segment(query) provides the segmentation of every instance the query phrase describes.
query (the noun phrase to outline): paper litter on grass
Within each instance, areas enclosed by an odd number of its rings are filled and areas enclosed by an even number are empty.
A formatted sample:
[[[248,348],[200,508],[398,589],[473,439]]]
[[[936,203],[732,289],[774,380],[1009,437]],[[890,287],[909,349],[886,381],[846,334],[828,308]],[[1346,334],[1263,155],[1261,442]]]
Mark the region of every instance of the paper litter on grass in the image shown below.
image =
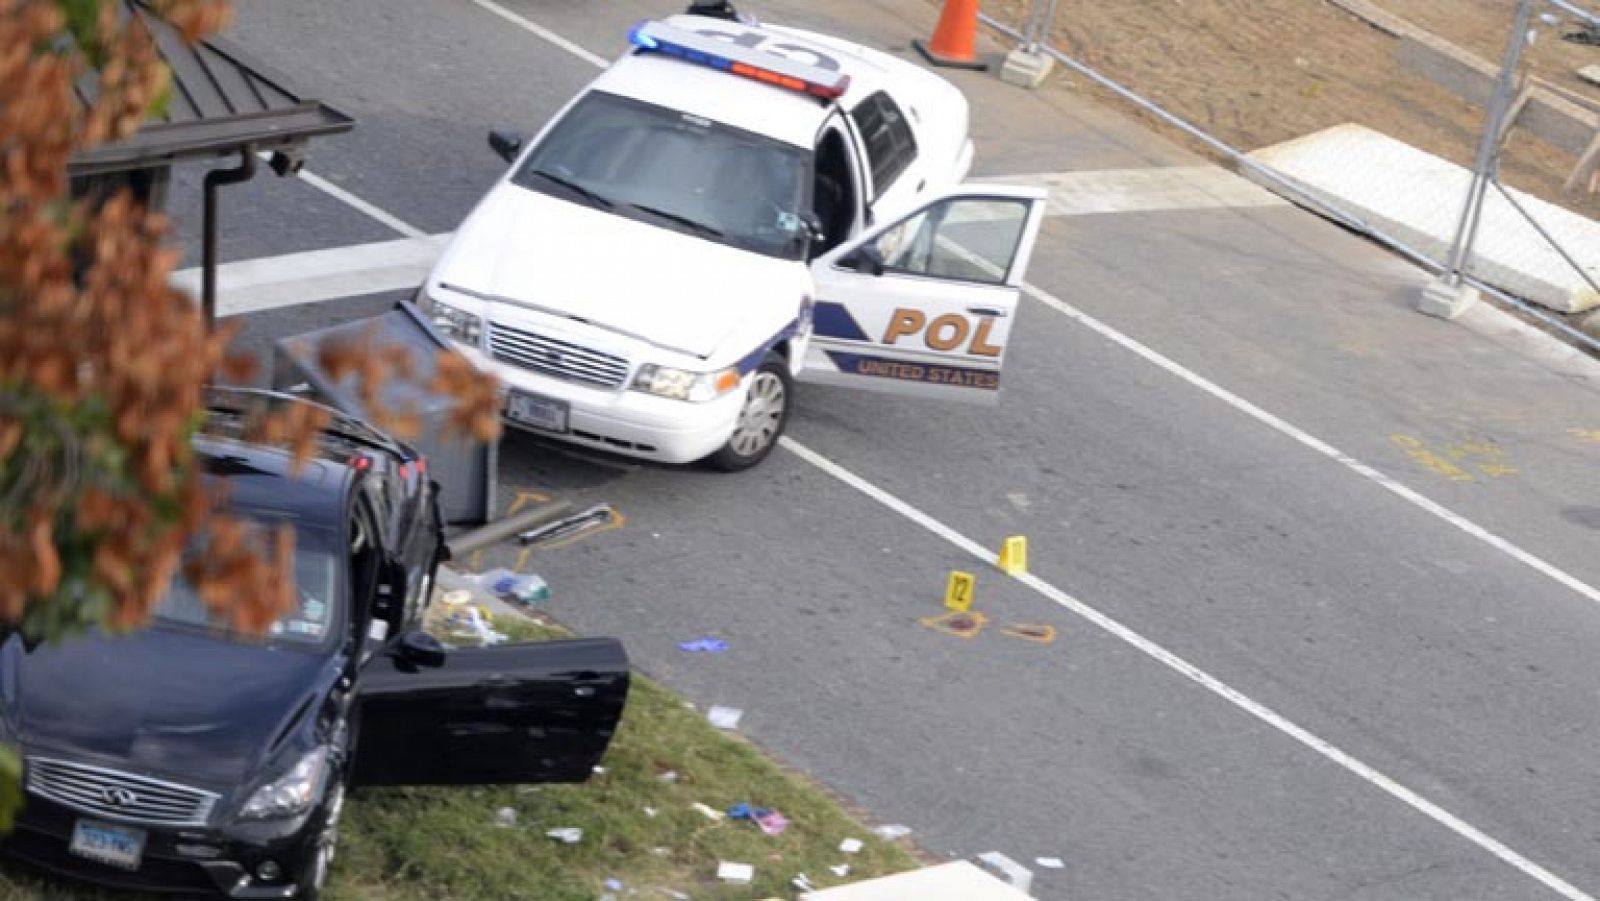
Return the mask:
[[[743,713],[742,709],[719,706],[712,706],[708,712],[707,717],[710,723],[717,728],[725,730],[731,730],[736,728],[741,720]]]
[[[724,861],[720,861],[717,873],[717,878],[731,884],[747,884],[753,880],[754,874],[754,866],[747,864]]]

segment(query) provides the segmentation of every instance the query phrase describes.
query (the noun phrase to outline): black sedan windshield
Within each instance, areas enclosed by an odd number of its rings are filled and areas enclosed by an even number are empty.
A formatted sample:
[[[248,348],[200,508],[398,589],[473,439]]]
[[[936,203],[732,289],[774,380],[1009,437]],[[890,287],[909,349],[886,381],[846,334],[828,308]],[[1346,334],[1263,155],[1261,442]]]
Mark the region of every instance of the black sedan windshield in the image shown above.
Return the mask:
[[[293,566],[298,599],[294,608],[270,627],[268,639],[273,642],[320,645],[333,628],[340,583],[337,544],[331,536],[311,530],[297,529]],[[156,609],[155,617],[166,622],[221,629],[194,588],[180,573],[173,581],[168,592]]]
[[[769,256],[798,260],[804,252],[806,234],[801,217],[808,180],[808,156],[802,149],[692,115],[601,92],[591,92],[556,125],[512,179],[521,186]]]

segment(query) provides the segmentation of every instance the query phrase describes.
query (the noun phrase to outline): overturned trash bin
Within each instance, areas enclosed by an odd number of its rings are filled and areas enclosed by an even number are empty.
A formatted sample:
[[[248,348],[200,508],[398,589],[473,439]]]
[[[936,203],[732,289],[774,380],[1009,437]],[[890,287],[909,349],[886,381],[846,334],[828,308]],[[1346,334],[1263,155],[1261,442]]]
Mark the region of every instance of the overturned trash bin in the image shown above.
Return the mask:
[[[495,511],[495,482],[498,460],[498,444],[478,442],[449,428],[448,419],[454,400],[424,387],[433,379],[439,354],[453,352],[446,341],[436,334],[416,306],[404,301],[384,314],[282,339],[275,344],[272,385],[277,390],[314,399],[361,419],[370,419],[351,378],[335,382],[318,363],[321,348],[332,343],[367,342],[379,350],[401,346],[410,352],[411,378],[391,378],[380,396],[389,409],[414,412],[420,417],[421,431],[407,442],[427,458],[430,478],[440,486],[440,510],[446,526],[471,527],[485,524]]]

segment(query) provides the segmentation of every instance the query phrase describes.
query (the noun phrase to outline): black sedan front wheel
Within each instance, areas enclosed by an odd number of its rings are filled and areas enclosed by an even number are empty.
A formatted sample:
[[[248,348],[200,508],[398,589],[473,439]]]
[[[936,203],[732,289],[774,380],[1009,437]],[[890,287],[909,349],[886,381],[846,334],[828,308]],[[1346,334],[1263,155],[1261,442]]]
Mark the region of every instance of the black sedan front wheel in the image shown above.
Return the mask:
[[[322,823],[305,864],[296,897],[301,901],[317,901],[326,887],[337,848],[339,826],[346,795],[344,779],[341,773],[328,788],[326,798]]]

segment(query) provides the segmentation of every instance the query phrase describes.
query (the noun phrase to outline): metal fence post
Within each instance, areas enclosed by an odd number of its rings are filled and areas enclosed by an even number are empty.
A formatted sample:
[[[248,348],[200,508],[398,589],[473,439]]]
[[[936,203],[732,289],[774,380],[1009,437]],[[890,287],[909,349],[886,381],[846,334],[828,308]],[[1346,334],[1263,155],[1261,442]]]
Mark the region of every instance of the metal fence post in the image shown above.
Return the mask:
[[[1488,105],[1485,125],[1477,152],[1468,194],[1445,267],[1439,278],[1425,287],[1418,308],[1421,312],[1450,319],[1460,315],[1477,300],[1477,291],[1464,283],[1465,269],[1478,233],[1487,191],[1498,163],[1499,152],[1516,92],[1517,71],[1528,40],[1528,30],[1531,23],[1533,0],[1518,0],[1513,28],[1494,92]]]
[[[1048,39],[1053,21],[1055,0],[1031,0],[1028,13],[1022,27],[1018,45],[1007,57],[1001,71],[1001,80],[1024,87],[1036,88],[1045,80],[1054,65],[1052,59],[1043,52],[1041,46],[1048,47]]]

